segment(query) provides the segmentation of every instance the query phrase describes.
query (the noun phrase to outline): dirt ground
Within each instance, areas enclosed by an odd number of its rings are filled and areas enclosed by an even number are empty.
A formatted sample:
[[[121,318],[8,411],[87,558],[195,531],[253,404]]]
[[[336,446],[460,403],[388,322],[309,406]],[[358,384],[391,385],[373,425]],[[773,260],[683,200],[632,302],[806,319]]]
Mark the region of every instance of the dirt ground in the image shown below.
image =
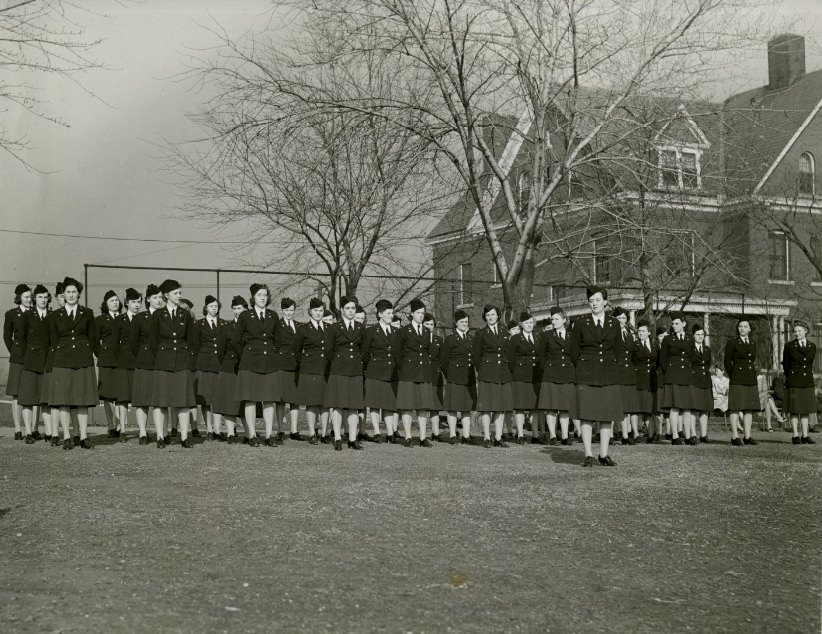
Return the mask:
[[[582,447],[513,446],[505,450],[437,444],[431,449],[369,444],[359,452],[290,441],[275,449],[205,442],[190,450],[113,443],[96,428],[94,451],[59,449],[13,441],[10,427],[0,431],[0,632],[781,632],[820,632],[821,445],[793,447],[788,433],[759,434],[759,447],[730,447],[728,435],[712,431],[717,443],[695,447],[662,445],[613,448],[618,467],[581,469]]]

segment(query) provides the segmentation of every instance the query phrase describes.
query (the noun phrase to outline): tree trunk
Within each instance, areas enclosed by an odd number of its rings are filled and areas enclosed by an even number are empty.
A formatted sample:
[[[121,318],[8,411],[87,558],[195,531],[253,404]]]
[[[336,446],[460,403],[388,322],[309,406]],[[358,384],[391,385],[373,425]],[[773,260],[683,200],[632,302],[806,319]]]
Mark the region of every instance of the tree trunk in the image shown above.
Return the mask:
[[[524,258],[522,266],[514,280],[507,280],[503,285],[503,295],[504,299],[503,318],[506,322],[510,320],[518,320],[521,310],[530,309],[532,297],[535,275],[534,251],[531,247]]]

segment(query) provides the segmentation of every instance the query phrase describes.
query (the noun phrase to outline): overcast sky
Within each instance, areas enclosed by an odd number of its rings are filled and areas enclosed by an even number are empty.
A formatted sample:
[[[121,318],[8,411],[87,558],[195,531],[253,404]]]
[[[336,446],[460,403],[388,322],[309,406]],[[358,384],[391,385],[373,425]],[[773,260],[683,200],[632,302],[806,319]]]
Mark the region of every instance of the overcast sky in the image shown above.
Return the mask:
[[[111,69],[91,73],[82,81],[99,99],[45,74],[37,80],[42,97],[71,125],[66,128],[28,117],[3,122],[9,127],[27,130],[34,147],[25,157],[45,173],[35,172],[0,154],[0,229],[86,235],[215,241],[236,239],[243,230],[218,232],[175,217],[179,194],[161,171],[157,144],[166,139],[181,139],[194,134],[184,114],[197,109],[202,97],[171,78],[183,71],[192,51],[215,43],[205,28],[215,20],[235,34],[261,23],[269,2],[262,0],[148,0],[119,7],[97,1],[93,6],[106,6],[107,17],[85,16],[89,37],[105,37],[94,55]],[[69,238],[56,238],[0,233],[1,291],[5,304],[12,303],[8,283],[46,281],[50,286],[65,274],[82,275],[82,263],[208,267],[238,266],[237,253],[219,246],[184,246],[153,243],[109,242]],[[822,0],[784,1],[774,24],[774,31],[790,30],[806,36],[807,71],[822,69],[819,36],[822,19]],[[735,91],[767,83],[765,44],[760,51],[751,52],[727,83]]]

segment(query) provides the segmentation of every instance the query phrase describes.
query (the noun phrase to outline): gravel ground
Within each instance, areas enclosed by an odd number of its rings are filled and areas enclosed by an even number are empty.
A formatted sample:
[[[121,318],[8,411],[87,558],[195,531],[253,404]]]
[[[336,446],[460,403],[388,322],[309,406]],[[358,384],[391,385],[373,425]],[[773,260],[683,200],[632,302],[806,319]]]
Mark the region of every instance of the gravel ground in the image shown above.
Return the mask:
[[[730,447],[728,435],[713,434],[719,442],[695,447],[652,446],[614,447],[615,468],[581,469],[582,447],[513,446],[505,450],[437,444],[431,449],[369,444],[360,452],[288,441],[276,449],[203,442],[191,450],[111,443],[98,427],[94,451],[59,449],[13,441],[11,428],[0,429],[0,632],[655,632],[820,632],[820,470],[822,446],[792,446],[788,433],[761,434],[759,447]]]

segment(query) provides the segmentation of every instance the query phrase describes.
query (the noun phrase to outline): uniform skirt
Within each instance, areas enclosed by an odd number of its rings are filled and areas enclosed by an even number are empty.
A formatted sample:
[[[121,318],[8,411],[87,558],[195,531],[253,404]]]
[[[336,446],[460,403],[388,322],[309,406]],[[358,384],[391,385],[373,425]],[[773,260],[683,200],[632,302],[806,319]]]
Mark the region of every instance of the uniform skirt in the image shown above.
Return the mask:
[[[576,389],[574,383],[564,383],[542,382],[539,390],[538,409],[550,411],[565,411],[569,412],[572,418],[576,418],[574,413],[576,409]]]
[[[669,409],[673,408],[689,410],[693,408],[694,402],[692,386],[688,385],[665,384],[662,393],[660,405],[661,409]]]
[[[281,394],[282,402],[294,405],[298,404],[297,376],[294,371],[284,370],[278,370],[275,374],[275,380]]]
[[[153,370],[143,369],[134,370],[133,378],[131,402],[134,407],[148,407],[153,405]]]
[[[636,414],[656,414],[656,391],[642,390],[636,389],[636,409],[629,413]]]
[[[218,375],[217,387],[215,399],[212,407],[213,411],[224,416],[240,416],[242,412],[242,402],[235,398],[236,383],[237,375],[232,372],[221,372]]]
[[[362,376],[346,376],[331,374],[328,379],[325,393],[324,406],[330,408],[356,410],[364,409],[363,379]]]
[[[804,416],[817,412],[816,405],[815,392],[813,387],[788,387],[785,392],[785,405],[784,410],[792,415]]]
[[[321,374],[304,374],[300,373],[298,377],[298,403],[307,407],[322,407],[325,400],[325,395],[327,383],[325,376]]]
[[[131,369],[118,369],[115,377],[116,383],[116,387],[115,391],[116,395],[116,400],[119,402],[127,403],[131,402],[132,396],[135,370]]]
[[[113,367],[98,367],[98,392],[100,400],[115,400],[118,394],[117,387],[117,376],[118,370]]]
[[[432,413],[437,412],[444,411],[444,378],[440,375],[436,381],[432,383],[432,390],[433,402]]]
[[[693,386],[692,389],[693,404],[692,409],[699,412],[711,412],[713,409],[713,395],[712,388],[700,387]]]
[[[20,383],[23,367],[22,363],[10,363],[9,366],[6,393],[7,396],[15,397],[19,394]]]
[[[465,385],[448,383],[445,389],[443,405],[445,411],[450,412],[459,412],[465,415],[472,411],[476,411],[477,401],[476,387],[473,385]]]
[[[383,381],[371,378],[366,378],[364,384],[365,395],[364,399],[365,405],[373,410],[379,410],[396,411],[396,387],[392,381]]]
[[[219,372],[210,372],[198,370],[195,375],[195,395],[197,404],[201,406],[212,407],[217,397],[219,377]]]
[[[57,406],[94,407],[99,403],[99,397],[97,389],[97,379],[93,365],[83,368],[72,368],[54,367],[51,376],[52,383],[51,388],[50,405]]]
[[[43,405],[50,405],[51,401],[51,370],[43,373],[40,379],[40,403]]]
[[[513,409],[520,410],[532,411],[537,408],[538,398],[537,386],[533,383],[527,382],[514,381],[511,385],[513,402]]]
[[[624,415],[621,400],[621,391],[619,385],[592,386],[588,385],[576,385],[577,405],[577,418],[583,421],[610,422],[622,420]]]
[[[639,413],[639,390],[637,390],[635,385],[619,385],[622,404],[623,414]]]
[[[196,399],[194,389],[194,377],[192,372],[188,369],[173,371],[155,370],[153,371],[152,392],[152,404],[156,407],[192,407],[196,405]]]
[[[239,370],[235,386],[235,392],[234,397],[238,400],[242,401],[263,402],[282,402],[278,384],[275,380],[275,373],[259,373],[248,370]]]
[[[761,408],[758,389],[756,385],[744,385],[732,384],[729,386],[728,409],[731,412],[746,411],[761,411]]]
[[[17,393],[18,402],[21,406],[32,407],[41,404],[41,384],[44,374],[28,370],[23,370],[21,374],[18,395]]]
[[[433,388],[431,382],[421,382],[399,381],[397,388],[397,398],[396,402],[397,410],[436,410],[437,404],[433,392]]]
[[[513,392],[511,383],[496,383],[479,381],[477,391],[477,411],[482,412],[506,412],[513,410]]]

